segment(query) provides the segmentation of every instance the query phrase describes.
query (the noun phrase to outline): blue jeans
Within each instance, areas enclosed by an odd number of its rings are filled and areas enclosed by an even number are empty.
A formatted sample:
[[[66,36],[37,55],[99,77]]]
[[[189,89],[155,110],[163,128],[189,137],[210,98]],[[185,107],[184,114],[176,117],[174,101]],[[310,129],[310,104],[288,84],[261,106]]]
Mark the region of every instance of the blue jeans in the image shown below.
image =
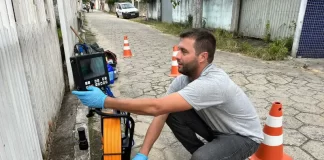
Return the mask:
[[[211,130],[209,126],[203,121],[193,109],[191,110],[169,114],[166,122],[176,137],[180,142],[192,155],[191,160],[243,160],[255,153],[258,148],[260,144],[257,143],[250,139],[250,138],[235,134],[225,134]],[[197,138],[196,133],[209,142],[205,144]]]

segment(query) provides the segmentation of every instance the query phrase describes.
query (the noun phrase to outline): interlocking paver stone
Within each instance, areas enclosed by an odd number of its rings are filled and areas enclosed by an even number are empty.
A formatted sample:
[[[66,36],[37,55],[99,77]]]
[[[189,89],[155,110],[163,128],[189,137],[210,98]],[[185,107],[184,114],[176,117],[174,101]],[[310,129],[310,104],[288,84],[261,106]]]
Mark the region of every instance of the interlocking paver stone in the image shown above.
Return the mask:
[[[288,77],[284,78],[282,76],[270,74],[271,75],[266,76],[266,79],[271,83],[280,84],[284,85],[282,84],[286,84],[290,82],[291,80],[292,79]]]
[[[292,129],[285,129],[284,132],[284,144],[298,146],[302,145],[302,144],[308,140],[304,135],[297,131]]]
[[[302,122],[306,124],[312,125],[316,125],[324,127],[324,117],[322,117],[319,115],[312,114],[308,113],[301,113],[297,115],[296,118],[300,120]]]
[[[257,91],[265,91],[269,89],[269,88],[263,85],[257,84],[249,84],[244,87],[246,87],[250,90]]]
[[[324,109],[324,102],[320,102],[322,103],[318,103],[317,106],[323,109]]]
[[[298,147],[290,146],[286,146],[284,149],[285,153],[289,155],[295,155],[293,156],[294,160],[313,160],[315,159],[306,152]]]
[[[303,123],[295,118],[295,117],[290,116],[286,116],[284,117],[283,118],[283,127],[287,128],[288,129],[296,129],[303,125]]]
[[[301,103],[312,104],[316,104],[320,101],[318,100],[317,100],[307,95],[302,96],[294,95],[296,96],[292,96],[291,99],[295,101]]]
[[[291,106],[295,107],[294,108],[302,112],[306,112],[310,113],[319,114],[323,113],[324,111],[322,108],[315,106],[317,105],[311,104],[297,103]]]
[[[270,96],[275,97],[284,97],[286,98],[291,96],[292,94],[288,92],[283,92],[285,91],[281,88],[277,88],[275,89],[271,89],[264,91],[267,93],[268,93],[269,96],[268,97]]]
[[[291,106],[285,106],[285,108],[283,110],[284,116],[294,116],[298,114],[299,113],[301,112],[299,111],[294,108],[293,109],[293,105]]]
[[[316,158],[321,160],[324,159],[324,142],[314,141],[310,141],[306,143],[302,148],[309,152],[312,155]]]
[[[324,143],[324,127],[314,126],[302,126],[299,130],[301,133],[314,140],[316,140],[323,141]]]
[[[257,75],[250,76],[246,78],[252,83],[257,84],[267,84],[268,82],[265,75],[255,74]]]
[[[249,96],[255,106],[261,120],[263,126],[267,117],[272,102],[277,101],[283,103],[284,118],[283,124],[284,132],[284,150],[296,160],[303,160],[324,159],[323,133],[324,121],[324,75],[321,73],[315,73],[290,64],[294,61],[264,61],[244,56],[240,54],[217,51],[215,57],[214,64],[225,70],[229,75]],[[108,49],[117,54],[118,60],[119,78],[112,86],[113,91],[117,97],[127,98],[146,97],[159,97],[164,96],[167,89],[173,78],[168,76],[170,72],[172,53],[172,47],[178,43],[178,37],[164,34],[152,27],[127,20],[115,18],[115,16],[96,11],[98,12],[86,13],[89,27],[96,36],[99,45],[105,49]],[[174,137],[170,129],[166,124],[160,137],[154,145],[149,157],[150,160],[183,160],[190,159],[190,155],[184,148]],[[135,130],[136,132],[135,139],[135,145],[133,149],[132,155],[136,154],[142,143],[148,127],[153,117],[132,114],[136,122]],[[134,56],[130,58],[123,58],[123,36],[128,35],[131,50]]]
[[[312,97],[316,99],[319,100],[323,100],[324,98],[324,92],[318,92],[317,94]],[[324,104],[322,102],[321,106],[324,108]]]

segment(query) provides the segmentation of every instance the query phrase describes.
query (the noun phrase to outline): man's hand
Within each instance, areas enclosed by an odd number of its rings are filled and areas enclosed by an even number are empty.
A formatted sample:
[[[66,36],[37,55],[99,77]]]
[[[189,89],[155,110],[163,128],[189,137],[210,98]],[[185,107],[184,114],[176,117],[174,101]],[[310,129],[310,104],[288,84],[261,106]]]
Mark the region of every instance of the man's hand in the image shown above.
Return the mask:
[[[131,160],[148,160],[148,157],[145,155],[141,153],[137,153],[136,156]]]
[[[72,94],[76,95],[81,101],[84,105],[91,107],[98,108],[104,108],[104,103],[107,96],[98,88],[93,86],[90,86],[86,89],[89,91],[72,91]]]

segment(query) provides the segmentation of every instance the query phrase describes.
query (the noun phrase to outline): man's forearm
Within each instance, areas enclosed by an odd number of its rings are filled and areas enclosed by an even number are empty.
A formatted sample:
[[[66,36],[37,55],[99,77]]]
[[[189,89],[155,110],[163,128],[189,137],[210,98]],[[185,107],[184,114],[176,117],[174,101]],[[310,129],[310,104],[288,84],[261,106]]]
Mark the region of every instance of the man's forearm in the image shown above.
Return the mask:
[[[108,97],[105,99],[104,108],[118,109],[116,110],[119,110],[129,112],[137,114],[150,115],[154,116],[158,115],[161,108],[157,99],[144,98],[140,99],[121,99]]]

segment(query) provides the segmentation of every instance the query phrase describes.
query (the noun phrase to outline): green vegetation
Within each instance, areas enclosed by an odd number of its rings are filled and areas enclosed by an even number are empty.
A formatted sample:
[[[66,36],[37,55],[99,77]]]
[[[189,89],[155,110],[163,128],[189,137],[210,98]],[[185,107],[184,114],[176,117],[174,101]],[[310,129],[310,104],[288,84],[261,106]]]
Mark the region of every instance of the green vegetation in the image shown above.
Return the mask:
[[[62,35],[61,28],[57,27],[57,32],[60,44],[63,43]]]
[[[271,41],[270,24],[268,20],[266,27],[265,35],[263,40],[254,40],[226,31],[222,29],[210,29],[216,37],[217,43],[217,49],[225,51],[235,52],[239,52],[246,55],[253,57],[259,58],[263,60],[284,60],[288,56],[290,51],[291,51],[293,40],[292,36],[288,38],[280,39]],[[130,19],[133,21],[149,25],[167,34],[171,34],[176,36],[180,34],[183,30],[191,27],[192,19],[191,21],[190,16],[188,16],[188,22],[184,24],[176,23],[168,23],[152,20],[146,20],[143,18]]]

